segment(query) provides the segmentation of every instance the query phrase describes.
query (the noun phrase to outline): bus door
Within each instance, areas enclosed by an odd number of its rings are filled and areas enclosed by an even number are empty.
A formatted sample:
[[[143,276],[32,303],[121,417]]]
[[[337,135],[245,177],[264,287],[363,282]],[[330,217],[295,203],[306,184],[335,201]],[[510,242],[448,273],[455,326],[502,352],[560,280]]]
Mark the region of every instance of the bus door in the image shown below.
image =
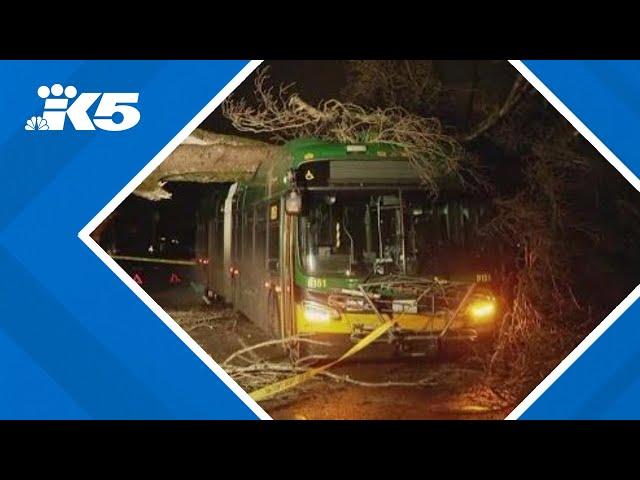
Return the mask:
[[[295,256],[295,241],[296,221],[297,217],[283,212],[284,219],[282,233],[282,243],[281,256],[282,260],[281,271],[281,299],[280,312],[282,337],[294,336],[297,332],[295,318],[295,302],[294,298],[295,286],[295,266],[294,262]]]

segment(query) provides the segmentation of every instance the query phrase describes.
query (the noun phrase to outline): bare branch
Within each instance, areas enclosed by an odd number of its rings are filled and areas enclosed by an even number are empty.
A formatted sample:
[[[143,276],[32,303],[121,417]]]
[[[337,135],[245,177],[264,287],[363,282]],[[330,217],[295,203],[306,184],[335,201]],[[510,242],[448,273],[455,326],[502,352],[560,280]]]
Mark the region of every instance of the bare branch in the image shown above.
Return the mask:
[[[471,177],[478,178],[477,172],[473,172],[472,165],[467,162],[461,145],[450,135],[445,134],[439,120],[434,117],[425,117],[411,113],[401,107],[369,108],[333,99],[322,101],[313,106],[291,91],[292,85],[283,85],[277,89],[268,85],[267,69],[257,73],[255,81],[255,96],[259,106],[251,106],[243,99],[229,99],[223,105],[223,113],[238,131],[272,135],[274,140],[284,140],[303,137],[312,137],[345,143],[382,143],[394,146],[411,161],[429,194],[437,195],[439,181],[442,177],[456,175],[463,181],[463,172],[472,173]]]
[[[347,100],[368,105],[378,105],[383,107],[400,106],[412,112],[427,115],[436,111],[445,97],[445,92],[443,86],[434,71],[433,62],[428,60],[356,60],[348,62],[347,72],[349,79],[348,85],[342,90],[342,96]]]
[[[473,130],[462,137],[461,140],[465,142],[471,141],[479,137],[493,127],[513,110],[528,92],[533,91],[529,83],[522,76],[518,75],[514,82],[510,91],[507,97],[502,105],[477,125]]]

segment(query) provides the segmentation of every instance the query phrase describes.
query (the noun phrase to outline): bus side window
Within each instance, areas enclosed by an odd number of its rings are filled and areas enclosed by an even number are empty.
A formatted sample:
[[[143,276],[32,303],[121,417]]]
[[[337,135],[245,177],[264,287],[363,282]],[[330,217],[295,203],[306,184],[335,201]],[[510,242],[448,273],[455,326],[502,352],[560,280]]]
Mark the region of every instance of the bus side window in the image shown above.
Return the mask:
[[[255,210],[255,228],[254,251],[254,265],[265,265],[266,249],[266,232],[267,210],[266,212],[267,202],[256,205]]]
[[[233,263],[237,262],[239,258],[239,251],[240,247],[239,240],[239,209],[240,205],[239,196],[241,195],[241,191],[235,195],[232,202],[232,221],[231,232],[232,236],[231,243],[231,250],[230,255]]]
[[[244,233],[243,229],[245,212],[243,207],[244,199],[244,192],[242,188],[239,188],[237,201],[236,205],[233,225],[234,233],[235,255],[235,259],[238,264],[242,263],[244,251]]]
[[[218,199],[215,204],[215,208],[219,211],[215,215],[211,223],[213,239],[213,246],[215,249],[215,257],[217,262],[222,262],[224,247],[224,199]]]
[[[268,242],[268,263],[267,268],[272,272],[276,273],[279,269],[279,256],[280,234],[280,223],[279,206],[277,202],[269,204],[269,219]]]
[[[202,214],[199,210],[196,214],[196,224],[195,247],[195,257],[198,259],[204,257],[204,227],[202,218]]]
[[[254,211],[252,207],[247,207],[245,210],[244,220],[243,237],[244,250],[243,255],[243,259],[246,261],[251,261],[253,253],[253,222],[254,218],[253,211]]]

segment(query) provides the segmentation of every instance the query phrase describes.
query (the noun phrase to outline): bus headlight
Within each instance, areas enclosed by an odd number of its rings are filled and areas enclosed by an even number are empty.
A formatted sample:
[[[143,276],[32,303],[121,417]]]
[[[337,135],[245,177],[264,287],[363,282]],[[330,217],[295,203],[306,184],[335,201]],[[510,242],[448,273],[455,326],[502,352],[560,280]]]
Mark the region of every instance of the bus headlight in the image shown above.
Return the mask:
[[[467,313],[471,320],[476,324],[487,323],[494,319],[497,309],[495,299],[491,298],[479,298],[472,301],[468,306]]]
[[[306,320],[310,322],[327,322],[340,319],[340,313],[335,309],[324,304],[312,301],[308,301],[304,300],[302,305],[303,307],[303,313]]]

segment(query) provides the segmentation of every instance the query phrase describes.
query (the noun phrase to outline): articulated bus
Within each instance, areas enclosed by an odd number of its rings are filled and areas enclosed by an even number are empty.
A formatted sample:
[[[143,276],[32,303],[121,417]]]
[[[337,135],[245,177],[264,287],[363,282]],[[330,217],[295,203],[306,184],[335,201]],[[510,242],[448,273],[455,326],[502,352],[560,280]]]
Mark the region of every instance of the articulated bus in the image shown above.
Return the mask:
[[[392,318],[395,326],[377,342],[399,355],[423,356],[446,341],[471,341],[491,335],[498,308],[491,287],[491,274],[478,232],[487,211],[482,201],[442,190],[436,201],[426,194],[410,161],[391,146],[380,144],[339,144],[310,139],[293,141],[284,146],[279,157],[263,163],[250,181],[235,183],[206,197],[199,208],[196,251],[208,297],[223,299],[275,338],[308,336],[326,341],[332,348],[320,347],[331,355],[339,355],[382,322]],[[298,350],[309,343],[291,342],[291,350]]]

